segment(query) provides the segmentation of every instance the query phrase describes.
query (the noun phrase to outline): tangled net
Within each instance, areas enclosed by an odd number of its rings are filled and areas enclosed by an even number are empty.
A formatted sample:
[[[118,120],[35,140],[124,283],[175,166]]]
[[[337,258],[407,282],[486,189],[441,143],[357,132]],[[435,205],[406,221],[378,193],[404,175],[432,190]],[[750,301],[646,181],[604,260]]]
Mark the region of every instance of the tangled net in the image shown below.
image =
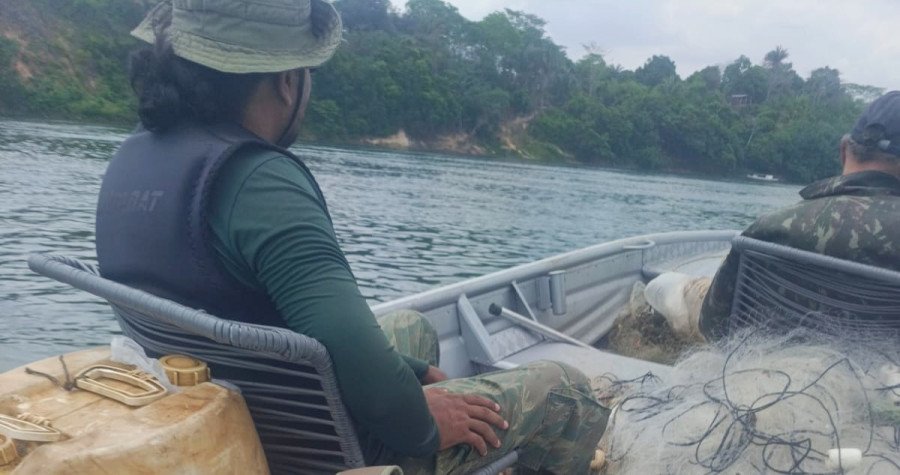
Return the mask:
[[[755,332],[742,334],[718,345],[695,351],[675,365],[673,372],[662,380],[652,375],[632,381],[618,381],[609,376],[600,397],[617,406],[601,446],[609,458],[606,473],[688,474],[693,473],[817,473],[900,474],[900,350],[896,341],[871,341],[864,349],[814,334],[798,332],[776,336]],[[837,452],[833,449],[859,449]]]
[[[645,285],[641,282],[637,282],[632,289],[629,304],[617,318],[613,327],[606,341],[606,347],[611,351],[621,355],[664,364],[674,364],[678,359],[680,355],[698,343],[675,334],[664,317],[653,309],[647,302],[644,296]]]

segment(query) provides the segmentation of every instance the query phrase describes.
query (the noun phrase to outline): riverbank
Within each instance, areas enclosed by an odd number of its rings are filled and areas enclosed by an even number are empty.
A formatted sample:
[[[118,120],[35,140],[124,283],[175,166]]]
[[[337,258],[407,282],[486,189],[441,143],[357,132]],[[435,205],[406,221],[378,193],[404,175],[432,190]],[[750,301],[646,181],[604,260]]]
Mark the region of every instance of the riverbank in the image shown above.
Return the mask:
[[[681,168],[643,169],[633,164],[584,163],[554,146],[536,141],[521,132],[504,140],[504,146],[486,146],[458,136],[443,137],[428,141],[411,139],[402,131],[391,136],[339,141],[318,140],[308,134],[302,134],[296,147],[324,147],[380,153],[397,153],[417,155],[452,156],[498,160],[513,163],[526,163],[547,166],[563,166],[614,172],[621,172],[663,175],[744,183],[755,183],[747,178],[747,172],[742,171],[726,174]],[[118,131],[126,136],[136,127],[120,120],[107,119],[75,120],[60,118],[37,117],[26,114],[0,116],[0,123],[13,121],[25,124],[33,123],[43,130],[48,126],[71,127],[103,127]],[[796,183],[789,180],[782,180],[778,182],[789,186]],[[107,156],[112,157],[113,147]]]

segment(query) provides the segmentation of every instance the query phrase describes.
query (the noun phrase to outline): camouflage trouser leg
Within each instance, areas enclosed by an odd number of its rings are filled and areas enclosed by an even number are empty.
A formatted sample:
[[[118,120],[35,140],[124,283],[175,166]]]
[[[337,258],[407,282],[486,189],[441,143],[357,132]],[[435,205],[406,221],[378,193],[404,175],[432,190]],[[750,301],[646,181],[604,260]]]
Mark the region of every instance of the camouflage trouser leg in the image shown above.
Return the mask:
[[[433,326],[419,312],[408,310],[401,310],[380,318],[378,322],[387,338],[399,353],[426,361],[433,366],[437,366],[440,360],[438,335]]]
[[[496,430],[502,441],[501,449],[491,449],[486,457],[482,457],[468,445],[459,445],[440,452],[437,456],[424,459],[406,459],[395,461],[408,474],[446,474],[467,473],[504,456],[511,450],[518,450],[520,455],[517,467],[520,473],[530,471],[563,474],[576,474],[587,473],[598,442],[605,429],[609,411],[600,405],[593,396],[588,379],[579,370],[561,363],[539,361],[510,370],[500,371],[463,379],[451,380],[436,384],[454,393],[476,394],[491,399],[500,405],[502,415],[510,424],[508,431]],[[422,351],[407,353],[416,358],[437,361],[437,335],[429,323],[415,312],[403,312],[402,316],[392,322],[380,321],[388,337],[401,350]],[[426,344],[411,341],[422,335]]]

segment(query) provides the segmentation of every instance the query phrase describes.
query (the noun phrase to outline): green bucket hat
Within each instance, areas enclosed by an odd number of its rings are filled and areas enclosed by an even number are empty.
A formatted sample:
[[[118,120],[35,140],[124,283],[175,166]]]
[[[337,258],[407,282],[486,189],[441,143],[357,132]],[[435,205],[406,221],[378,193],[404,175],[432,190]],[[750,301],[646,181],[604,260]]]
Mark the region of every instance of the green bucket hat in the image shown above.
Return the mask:
[[[323,0],[166,0],[154,7],[136,29],[132,30],[132,35],[148,43],[154,43],[159,26],[168,24],[162,32],[170,41],[175,55],[219,71],[229,73],[256,73],[279,72],[302,68],[317,67],[330,59],[341,42],[342,26],[339,14],[331,4]]]

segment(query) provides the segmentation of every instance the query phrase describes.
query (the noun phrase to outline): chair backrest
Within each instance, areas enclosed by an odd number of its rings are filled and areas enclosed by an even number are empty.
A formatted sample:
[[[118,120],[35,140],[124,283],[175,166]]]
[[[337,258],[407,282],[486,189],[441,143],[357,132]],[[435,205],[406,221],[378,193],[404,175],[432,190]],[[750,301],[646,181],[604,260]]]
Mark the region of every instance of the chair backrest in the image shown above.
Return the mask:
[[[325,347],[317,341],[286,329],[247,324],[222,319],[102,278],[95,267],[71,258],[49,255],[34,255],[29,258],[29,266],[35,272],[68,284],[107,300],[111,305],[124,333],[136,341],[151,355],[186,354],[207,362],[215,378],[223,379],[239,387],[250,411],[273,473],[333,473],[345,469],[365,466],[355,430],[340,396],[330,357]]]
[[[739,254],[739,267],[730,317],[730,327],[732,331],[749,326],[767,327],[776,330],[786,330],[799,327],[811,329],[847,339],[860,340],[874,334],[882,338],[900,334],[900,272],[849,261],[741,236],[733,240],[732,249]]]

